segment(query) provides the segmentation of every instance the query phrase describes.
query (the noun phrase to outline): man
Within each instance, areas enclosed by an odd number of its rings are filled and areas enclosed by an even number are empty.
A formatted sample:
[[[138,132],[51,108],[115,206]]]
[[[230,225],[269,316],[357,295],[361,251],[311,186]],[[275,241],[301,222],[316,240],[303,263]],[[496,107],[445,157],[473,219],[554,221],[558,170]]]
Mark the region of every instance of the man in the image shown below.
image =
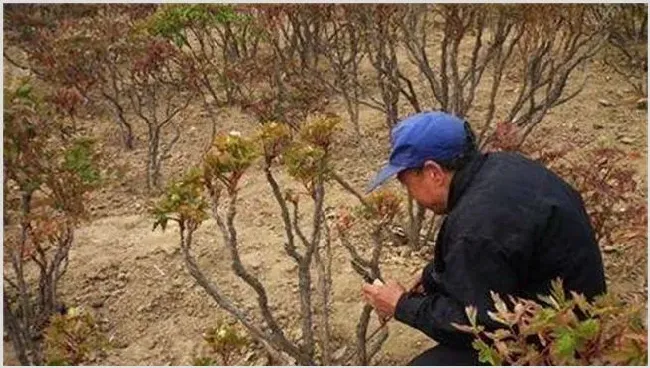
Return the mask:
[[[467,324],[464,308],[470,304],[478,308],[479,323],[493,329],[498,326],[487,315],[487,310],[495,310],[489,291],[532,299],[539,294],[549,294],[551,280],[561,277],[567,290],[574,290],[591,298],[606,291],[602,257],[580,194],[560,178],[539,164],[515,153],[479,153],[469,124],[454,116],[441,112],[427,112],[414,115],[402,121],[392,130],[392,150],[388,165],[382,169],[370,185],[370,192],[395,175],[412,197],[421,205],[437,213],[447,215],[437,236],[433,261],[422,270],[420,290],[409,292],[395,281],[363,285],[363,295],[382,318],[390,316],[421,331],[438,342],[437,346],[420,354],[410,365],[479,365],[476,352],[471,348],[472,336],[454,329],[450,322]]]

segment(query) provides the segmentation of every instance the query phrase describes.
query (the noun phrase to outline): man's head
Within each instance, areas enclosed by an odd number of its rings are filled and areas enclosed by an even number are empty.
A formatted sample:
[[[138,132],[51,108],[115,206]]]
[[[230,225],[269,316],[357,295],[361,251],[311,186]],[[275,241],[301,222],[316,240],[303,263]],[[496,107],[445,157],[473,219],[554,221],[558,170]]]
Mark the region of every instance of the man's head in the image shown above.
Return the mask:
[[[402,121],[393,129],[391,137],[392,149],[389,162],[377,175],[368,188],[368,192],[373,190],[395,175],[413,198],[421,205],[438,213],[445,213],[447,209],[447,202],[452,178],[455,172],[463,167],[471,158],[476,151],[474,136],[468,124],[458,117],[442,112],[424,112],[412,116]]]

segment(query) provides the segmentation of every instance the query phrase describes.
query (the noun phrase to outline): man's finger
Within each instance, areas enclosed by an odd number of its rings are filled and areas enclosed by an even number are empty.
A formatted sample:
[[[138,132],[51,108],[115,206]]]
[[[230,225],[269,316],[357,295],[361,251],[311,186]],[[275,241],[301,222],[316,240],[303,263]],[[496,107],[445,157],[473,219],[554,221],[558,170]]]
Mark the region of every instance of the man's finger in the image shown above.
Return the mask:
[[[375,294],[375,292],[372,287],[372,285],[364,283],[362,287],[361,293],[363,298],[366,302],[370,302]]]
[[[362,287],[362,289],[363,293],[369,295],[373,295],[377,294],[377,286],[372,284],[364,283]]]

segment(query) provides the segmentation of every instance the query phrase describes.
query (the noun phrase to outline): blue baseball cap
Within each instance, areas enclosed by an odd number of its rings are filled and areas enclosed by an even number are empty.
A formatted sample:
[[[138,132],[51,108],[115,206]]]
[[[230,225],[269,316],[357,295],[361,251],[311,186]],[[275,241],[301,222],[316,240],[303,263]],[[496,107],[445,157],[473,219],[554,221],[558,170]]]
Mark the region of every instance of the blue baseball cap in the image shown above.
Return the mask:
[[[392,147],[388,165],[382,168],[368,186],[366,193],[371,192],[388,180],[402,171],[408,169],[421,167],[426,160],[441,161],[449,161],[464,153],[466,146],[467,138],[464,120],[453,115],[443,112],[423,112],[411,116],[403,120],[394,127],[391,133],[391,141]]]

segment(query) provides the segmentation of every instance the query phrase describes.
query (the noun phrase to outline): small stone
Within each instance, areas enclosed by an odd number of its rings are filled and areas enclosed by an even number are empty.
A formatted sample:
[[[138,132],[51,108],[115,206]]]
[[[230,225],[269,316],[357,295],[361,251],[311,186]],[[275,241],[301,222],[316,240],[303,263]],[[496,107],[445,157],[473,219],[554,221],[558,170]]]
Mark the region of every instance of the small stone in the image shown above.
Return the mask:
[[[612,105],[614,104],[609,101],[604,99],[601,99],[597,101],[601,106],[608,107],[614,106]]]
[[[290,273],[296,272],[298,268],[298,265],[296,263],[292,263],[285,268],[285,272]]]
[[[262,261],[259,259],[255,259],[251,261],[250,260],[249,264],[252,269],[257,271],[258,270],[262,267]]]
[[[639,109],[647,109],[647,98],[642,98],[636,101],[636,108]]]
[[[102,298],[97,298],[97,299],[91,302],[91,307],[94,308],[100,308],[104,305],[105,299],[104,297],[100,297]]]
[[[593,128],[599,130],[599,129],[603,129],[604,127],[603,125],[598,123],[594,123],[593,126]]]
[[[93,275],[89,276],[89,279],[95,281],[103,281],[107,279],[108,278],[105,274],[100,271],[99,272]]]
[[[613,246],[604,246],[603,248],[603,252],[606,253],[610,253],[617,252],[619,251],[619,247]]]
[[[345,346],[343,346],[335,351],[332,356],[333,360],[337,361],[338,360],[342,359],[347,351],[347,347]]]
[[[634,143],[634,139],[629,137],[622,137],[621,139],[620,137],[620,142],[624,144],[630,144]]]
[[[118,339],[112,342],[111,346],[118,349],[123,349],[128,347],[129,345],[130,344],[126,341]]]

